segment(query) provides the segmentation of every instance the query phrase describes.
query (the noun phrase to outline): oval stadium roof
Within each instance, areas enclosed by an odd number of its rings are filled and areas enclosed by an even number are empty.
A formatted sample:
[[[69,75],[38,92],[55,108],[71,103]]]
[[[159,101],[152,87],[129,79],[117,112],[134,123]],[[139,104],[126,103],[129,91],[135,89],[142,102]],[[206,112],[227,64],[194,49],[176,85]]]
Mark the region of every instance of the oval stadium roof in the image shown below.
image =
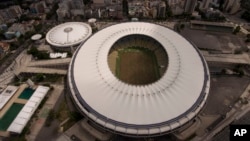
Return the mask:
[[[194,118],[201,109],[206,101],[210,85],[208,68],[203,56],[199,53],[198,49],[184,38],[175,32],[165,27],[151,23],[137,22],[128,22],[114,25],[103,29],[93,35],[80,46],[74,55],[70,65],[68,74],[69,84],[73,99],[82,112],[99,125],[105,129],[120,134],[131,136],[154,136],[169,132],[181,126]],[[121,38],[132,34],[139,34],[151,37],[158,41],[164,48],[167,52],[169,61],[168,67],[164,75],[157,81],[151,84],[145,85],[131,85],[123,82],[116,78],[110,70],[107,62],[109,50],[116,41]]]
[[[48,43],[54,46],[59,47],[68,47],[76,45],[80,43],[86,39],[92,34],[92,30],[90,26],[88,24],[80,22],[67,22],[54,27],[46,34],[46,39]]]

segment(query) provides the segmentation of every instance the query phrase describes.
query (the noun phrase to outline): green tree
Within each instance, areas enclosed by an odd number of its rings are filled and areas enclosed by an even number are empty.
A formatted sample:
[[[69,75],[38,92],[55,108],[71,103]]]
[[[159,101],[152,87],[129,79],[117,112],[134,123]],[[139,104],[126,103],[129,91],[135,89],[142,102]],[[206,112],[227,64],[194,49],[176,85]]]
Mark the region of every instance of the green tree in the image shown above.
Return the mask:
[[[36,74],[35,79],[36,82],[42,82],[44,79],[44,75],[42,74]]]
[[[165,0],[166,10],[166,17],[168,18],[173,16],[173,14],[171,8],[168,3],[168,0]]]
[[[241,15],[241,19],[242,18],[250,22],[250,11],[246,11]]]
[[[246,34],[248,35],[245,37],[250,38],[250,34]]]
[[[34,27],[37,33],[38,32],[42,29],[42,24],[39,24],[35,26]]]
[[[2,29],[0,32],[0,39],[3,40],[5,39],[4,32]]]
[[[183,24],[180,24],[180,28],[182,31],[185,27],[185,24],[181,23]]]
[[[19,19],[22,23],[22,21],[28,21],[32,19],[27,16],[28,15],[22,14]]]
[[[86,5],[91,3],[93,1],[89,0],[83,0],[83,3]]]
[[[34,55],[32,56],[37,56],[38,52],[39,52],[37,48],[33,46],[26,52],[29,54]]]
[[[240,31],[241,27],[239,26],[238,26],[234,29],[233,34],[236,34]]]
[[[123,14],[126,16],[128,16],[128,1],[127,0],[123,0],[122,3],[123,10]]]
[[[49,13],[47,13],[46,18],[49,19],[55,14],[57,9],[59,8],[58,3],[55,3]]]

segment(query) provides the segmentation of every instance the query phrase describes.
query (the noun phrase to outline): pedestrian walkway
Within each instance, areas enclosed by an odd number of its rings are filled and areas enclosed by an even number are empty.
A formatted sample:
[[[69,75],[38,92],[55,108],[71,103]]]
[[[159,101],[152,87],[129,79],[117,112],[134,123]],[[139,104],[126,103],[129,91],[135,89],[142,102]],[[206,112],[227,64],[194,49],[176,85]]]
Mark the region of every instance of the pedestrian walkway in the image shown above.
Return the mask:
[[[35,73],[50,74],[54,74],[65,75],[67,74],[67,70],[57,69],[47,68],[33,67],[26,67],[25,69],[21,70],[22,73],[26,73],[30,74],[28,73],[32,74]]]
[[[30,62],[28,65],[29,67],[33,66],[31,67],[40,66],[45,66],[58,65],[65,64],[69,64],[71,60],[71,58],[65,58],[61,59],[54,59],[48,60],[34,61]]]
[[[204,56],[206,61],[211,62],[218,62],[227,63],[242,64],[246,64],[250,65],[250,57],[246,54],[240,54],[234,55],[236,54],[209,54],[208,51],[201,51],[201,52]]]

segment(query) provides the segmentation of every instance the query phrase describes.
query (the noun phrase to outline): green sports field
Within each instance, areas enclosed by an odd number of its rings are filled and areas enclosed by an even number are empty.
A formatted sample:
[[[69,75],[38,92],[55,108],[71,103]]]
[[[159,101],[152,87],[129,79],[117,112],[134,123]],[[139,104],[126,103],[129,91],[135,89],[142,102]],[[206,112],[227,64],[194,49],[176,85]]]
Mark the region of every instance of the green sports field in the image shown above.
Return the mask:
[[[149,50],[144,48],[134,47],[128,47],[130,48],[125,48],[118,51],[118,56],[116,62],[116,76],[121,80],[124,82],[131,84],[140,85],[149,84],[153,82],[154,82],[160,78],[157,62],[155,55],[152,51]]]

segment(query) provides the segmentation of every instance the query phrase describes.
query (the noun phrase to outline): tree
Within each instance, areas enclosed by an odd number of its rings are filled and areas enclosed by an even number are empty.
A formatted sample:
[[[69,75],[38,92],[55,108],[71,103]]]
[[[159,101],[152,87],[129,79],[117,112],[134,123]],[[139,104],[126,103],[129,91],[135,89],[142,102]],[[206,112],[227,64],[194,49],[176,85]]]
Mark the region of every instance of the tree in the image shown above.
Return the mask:
[[[59,8],[58,3],[55,3],[49,13],[47,13],[46,18],[49,19],[55,14],[57,9]]]
[[[245,42],[250,42],[250,34],[247,34],[246,36],[247,40],[246,38]]]
[[[83,0],[83,3],[86,5],[92,2],[91,0]]]
[[[17,5],[21,5],[23,1],[24,0],[13,0],[13,2]]]
[[[122,3],[123,10],[123,14],[126,16],[128,16],[128,1],[127,0],[123,0]]]
[[[39,51],[38,50],[36,47],[32,46],[27,52],[29,54],[33,54],[31,55],[36,56],[37,55]]]
[[[35,26],[34,27],[37,33],[38,32],[42,29],[42,24],[39,24]]]
[[[250,22],[250,12],[249,11],[245,11],[241,16],[241,18],[242,18]]]
[[[240,31],[241,27],[239,26],[238,26],[234,29],[233,34],[236,34]]]
[[[226,74],[226,69],[224,67],[221,71],[221,74]]]
[[[242,54],[242,50],[239,48],[238,48],[234,50],[234,54]]]
[[[241,6],[247,10],[248,11],[250,11],[250,1],[248,0],[241,0]]]
[[[24,39],[28,39],[33,35],[37,33],[34,31],[29,31],[25,33],[24,38]]]
[[[4,31],[2,29],[0,32],[0,39],[2,40],[6,39],[4,35]]]
[[[28,15],[22,14],[19,19],[22,23],[22,21],[28,21],[32,19],[27,16]]]
[[[248,38],[244,41],[248,43],[249,41],[250,43],[250,38]]]
[[[248,35],[245,37],[250,38],[250,34],[246,34]]]
[[[44,75],[42,74],[37,74],[35,77],[35,81],[38,82],[40,82],[44,80]]]
[[[219,5],[219,10],[222,11],[223,11],[223,7],[225,0],[220,0]]]
[[[166,10],[166,17],[168,18],[173,16],[173,14],[171,8],[168,3],[168,0],[165,0]]]
[[[183,24],[180,24],[180,28],[181,30],[185,28],[185,24],[181,23]]]

